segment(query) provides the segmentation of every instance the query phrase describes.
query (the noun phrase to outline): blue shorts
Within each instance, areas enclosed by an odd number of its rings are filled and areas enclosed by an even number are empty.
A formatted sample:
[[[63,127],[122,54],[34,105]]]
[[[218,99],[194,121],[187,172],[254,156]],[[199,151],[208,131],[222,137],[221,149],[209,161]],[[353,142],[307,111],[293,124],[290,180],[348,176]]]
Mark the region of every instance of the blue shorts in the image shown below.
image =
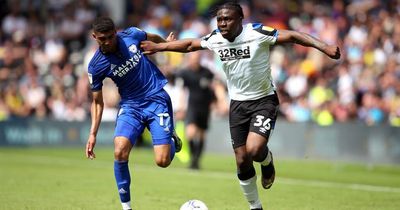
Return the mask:
[[[173,111],[170,97],[165,90],[161,90],[160,92],[139,102],[127,103],[122,104],[117,117],[114,137],[121,136],[128,138],[133,146],[137,139],[142,133],[146,126],[151,133],[153,145],[170,144],[174,128]]]

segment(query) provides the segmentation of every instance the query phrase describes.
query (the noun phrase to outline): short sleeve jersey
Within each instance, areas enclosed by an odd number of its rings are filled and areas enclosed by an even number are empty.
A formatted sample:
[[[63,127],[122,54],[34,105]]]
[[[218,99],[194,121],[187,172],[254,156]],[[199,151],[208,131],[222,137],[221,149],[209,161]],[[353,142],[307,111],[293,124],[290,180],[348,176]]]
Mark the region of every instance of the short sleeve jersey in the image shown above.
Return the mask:
[[[121,103],[127,103],[134,102],[141,100],[158,92],[164,87],[167,81],[163,74],[161,72],[140,50],[140,42],[146,39],[147,36],[145,32],[135,27],[132,27],[117,33],[117,37],[118,49],[117,53],[109,53],[105,54],[99,49],[96,51],[88,66],[88,75],[92,91],[97,91],[102,89],[103,84],[103,80],[107,77],[111,78],[115,83],[118,88],[119,93],[121,97]]]
[[[201,42],[202,47],[212,50],[219,55],[220,59],[222,62],[222,66],[227,78],[227,83],[229,95],[232,100],[242,101],[255,100],[266,96],[272,94],[275,88],[274,87],[271,74],[271,68],[269,60],[270,54],[270,46],[276,43],[278,32],[276,29],[257,23],[250,23],[243,26],[243,29],[239,36],[237,36],[233,42],[231,42],[221,36],[219,30],[215,30],[203,38]]]
[[[182,79],[184,83],[184,86],[188,88],[189,92],[188,107],[195,107],[201,109],[208,110],[211,103],[215,98],[213,90],[211,86],[214,76],[212,72],[208,69],[200,66],[198,70],[184,69],[175,76]]]

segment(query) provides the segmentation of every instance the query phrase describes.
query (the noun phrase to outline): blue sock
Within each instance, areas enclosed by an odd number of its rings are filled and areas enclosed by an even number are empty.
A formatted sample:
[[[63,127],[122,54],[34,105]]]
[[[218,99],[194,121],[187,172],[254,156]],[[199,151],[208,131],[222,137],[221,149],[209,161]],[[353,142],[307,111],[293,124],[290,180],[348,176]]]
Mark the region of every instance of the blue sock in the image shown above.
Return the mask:
[[[129,171],[128,162],[129,161],[119,161],[115,160],[114,163],[114,173],[117,185],[120,198],[120,199],[122,203],[129,202],[130,200],[130,185],[131,179]]]
[[[174,158],[175,154],[175,149],[176,151],[174,142],[171,137],[170,143],[171,147],[170,154],[171,162]]]

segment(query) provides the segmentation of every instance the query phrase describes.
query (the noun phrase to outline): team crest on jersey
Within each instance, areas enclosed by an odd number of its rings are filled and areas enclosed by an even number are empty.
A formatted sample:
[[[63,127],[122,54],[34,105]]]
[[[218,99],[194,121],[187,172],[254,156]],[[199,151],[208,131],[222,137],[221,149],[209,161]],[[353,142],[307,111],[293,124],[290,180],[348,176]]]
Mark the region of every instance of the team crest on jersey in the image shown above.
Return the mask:
[[[137,53],[137,49],[136,45],[132,44],[134,45],[132,45],[128,48],[130,52],[134,53],[133,54]]]
[[[221,60],[222,61],[226,61],[233,60],[250,58],[250,46],[246,46],[243,48],[226,48],[218,50],[218,54]]]
[[[122,77],[128,73],[131,70],[136,67],[140,60],[141,56],[140,51],[139,53],[135,44],[132,45],[128,47],[129,51],[133,54],[133,56],[123,62],[117,66],[118,65],[111,64],[111,69],[113,73],[114,76],[117,76]]]

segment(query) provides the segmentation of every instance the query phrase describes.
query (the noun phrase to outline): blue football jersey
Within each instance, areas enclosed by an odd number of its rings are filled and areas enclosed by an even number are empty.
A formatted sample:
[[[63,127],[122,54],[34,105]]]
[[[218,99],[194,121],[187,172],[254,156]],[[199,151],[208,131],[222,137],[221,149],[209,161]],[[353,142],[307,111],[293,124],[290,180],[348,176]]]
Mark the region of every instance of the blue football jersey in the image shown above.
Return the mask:
[[[118,88],[119,93],[121,97],[121,104],[138,101],[155,94],[163,88],[167,82],[167,80],[155,64],[154,64],[140,51],[140,42],[146,39],[146,33],[138,28],[132,27],[117,33],[117,37],[118,49],[117,53],[109,53],[105,54],[101,52],[100,47],[96,52],[90,62],[88,68],[88,75],[92,91],[100,91],[103,85],[103,80],[107,77],[111,78],[115,83]]]

